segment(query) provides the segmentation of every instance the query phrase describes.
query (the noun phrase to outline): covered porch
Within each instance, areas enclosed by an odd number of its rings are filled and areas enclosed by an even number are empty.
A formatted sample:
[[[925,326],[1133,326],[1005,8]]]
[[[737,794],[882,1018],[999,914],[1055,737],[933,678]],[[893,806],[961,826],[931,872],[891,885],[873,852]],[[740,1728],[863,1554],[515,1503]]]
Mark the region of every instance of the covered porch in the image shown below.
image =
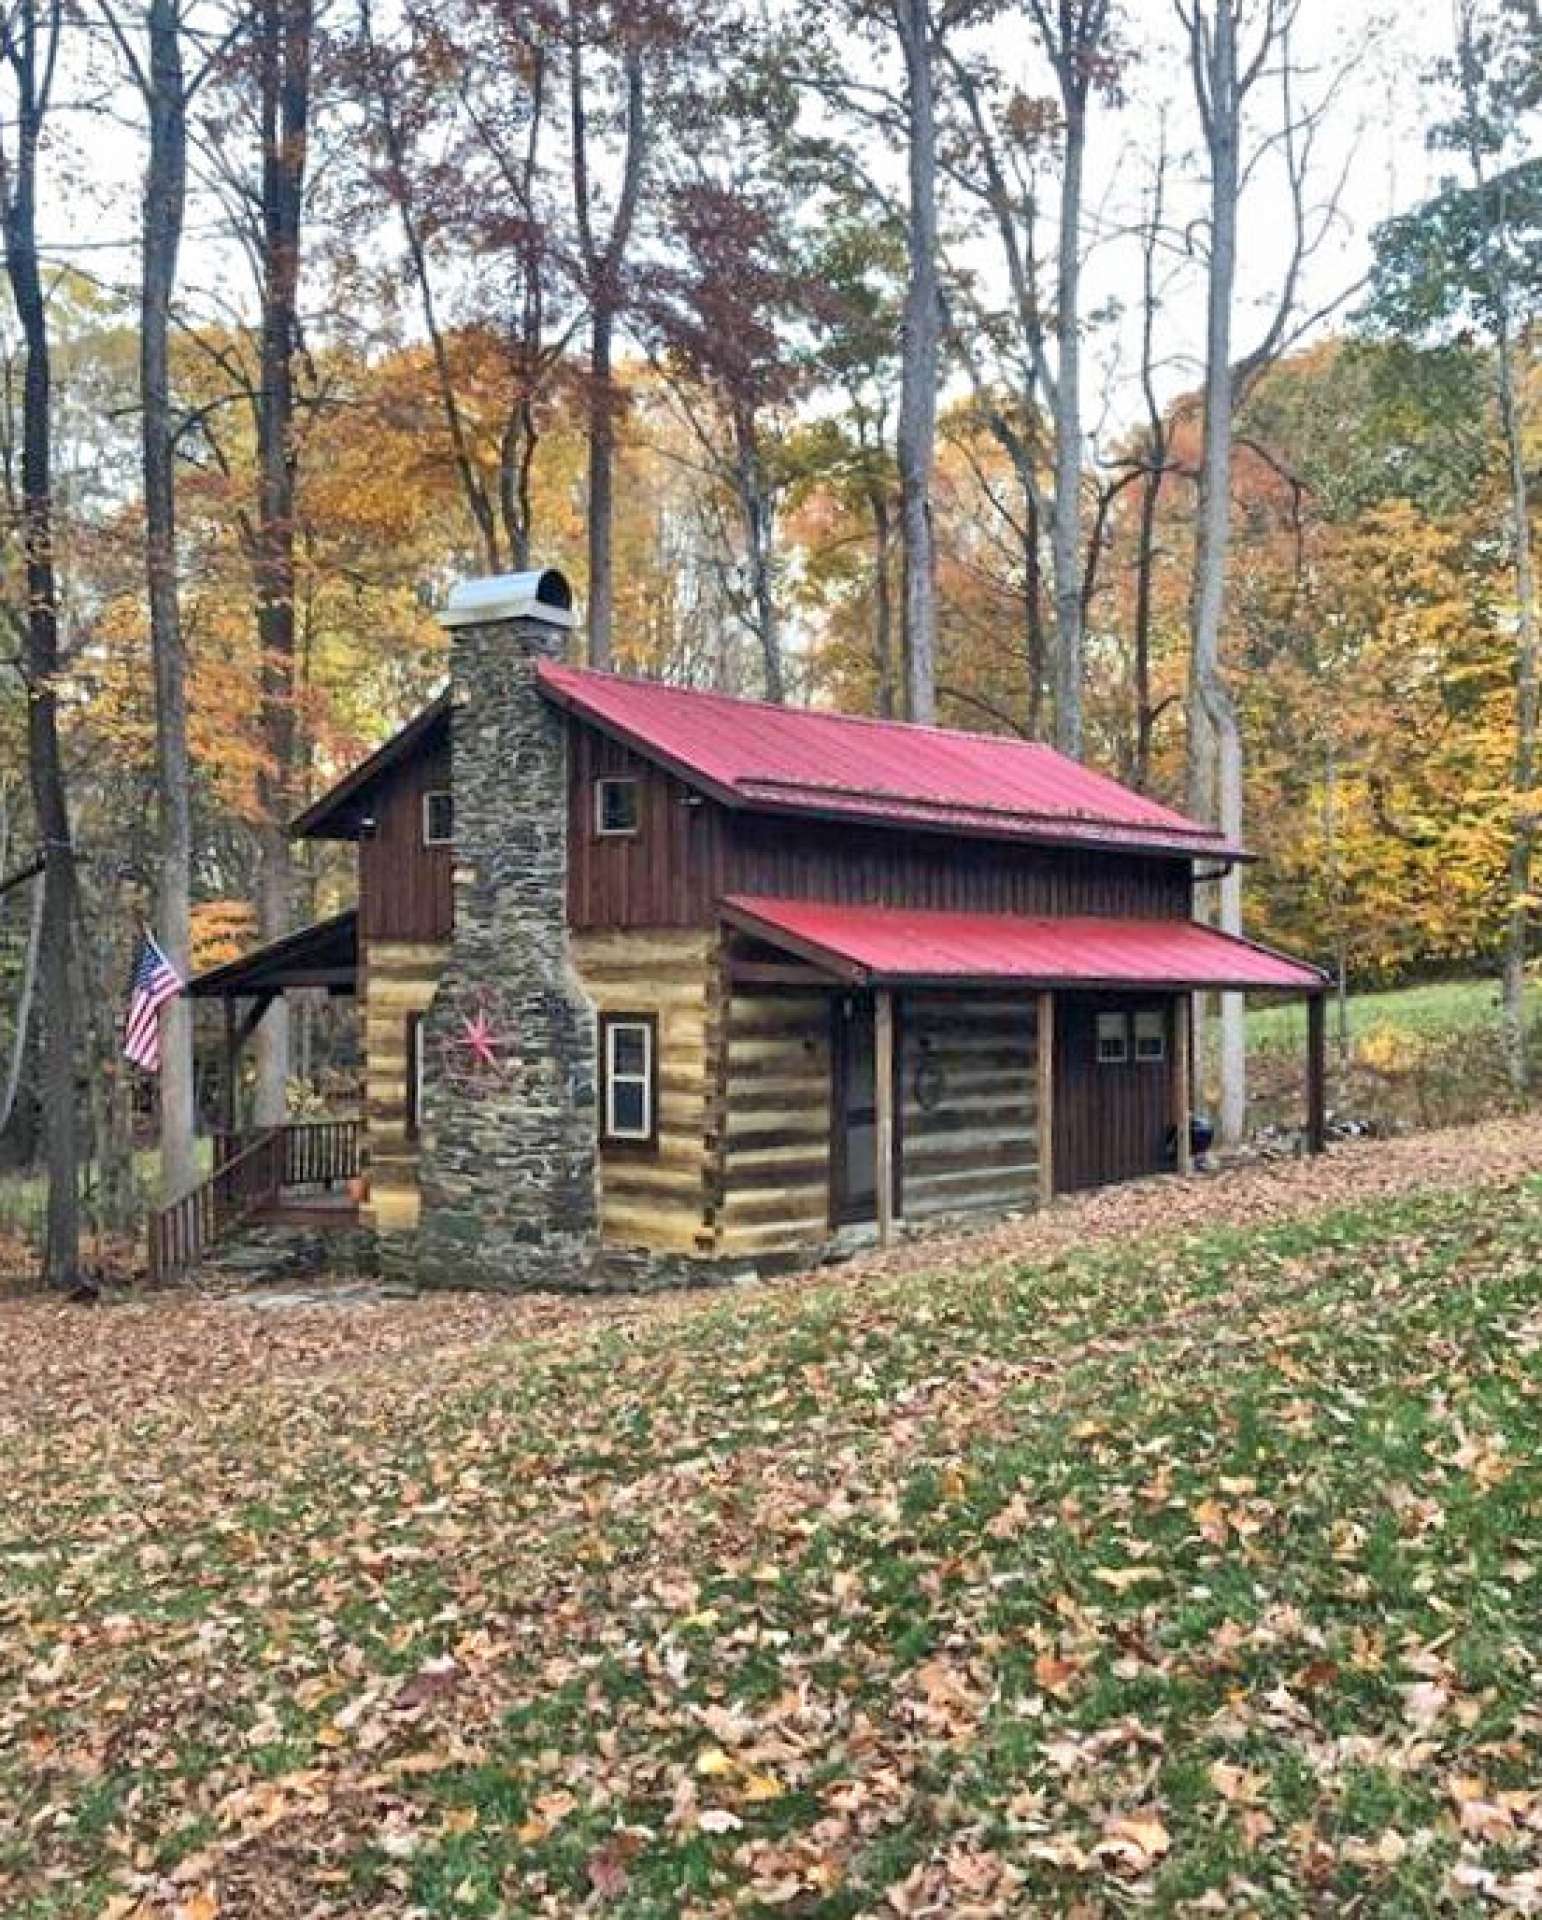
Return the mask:
[[[151,1217],[149,1263],[153,1277],[164,1278],[192,1267],[224,1234],[252,1220],[325,1229],[351,1229],[359,1224],[359,1206],[349,1189],[362,1167],[361,1124],[353,1115],[313,1117],[276,1126],[241,1127],[239,1089],[243,1050],[267,1012],[289,991],[322,989],[331,997],[355,996],[358,976],[357,913],[349,909],[196,976],[184,990],[189,999],[219,1002],[223,1010],[223,1042],[220,1077],[221,1123],[213,1135],[213,1164],[208,1179]]]
[[[1304,1138],[1309,1152],[1321,1152],[1325,1133],[1324,974],[1304,962],[1189,921],[1078,917],[1041,919],[733,896],[724,902],[729,992],[806,990],[828,1002],[830,1226],[871,1222],[883,1244],[898,1224],[936,1213],[1044,1204],[1060,1193],[1192,1166],[1194,1097],[1193,995],[1212,990],[1301,994],[1309,1005]]]

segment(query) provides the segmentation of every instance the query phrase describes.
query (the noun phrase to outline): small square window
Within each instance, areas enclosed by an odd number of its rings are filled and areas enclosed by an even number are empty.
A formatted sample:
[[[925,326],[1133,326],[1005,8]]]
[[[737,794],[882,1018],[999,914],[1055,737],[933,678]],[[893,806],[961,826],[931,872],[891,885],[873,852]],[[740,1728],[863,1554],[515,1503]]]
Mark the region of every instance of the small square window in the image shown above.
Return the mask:
[[[451,843],[453,831],[453,796],[449,790],[434,790],[423,795],[423,842],[425,846],[446,846]]]
[[[639,781],[628,778],[603,778],[596,783],[596,830],[600,836],[632,835],[638,833],[640,821]]]
[[[653,1016],[602,1015],[602,1114],[604,1139],[615,1142],[652,1143],[656,1136],[656,1025]]]
[[[1129,1059],[1129,1018],[1124,1013],[1101,1013],[1096,1016],[1096,1056],[1099,1064],[1123,1064]]]
[[[1137,1061],[1158,1063],[1164,1061],[1167,1055],[1166,1016],[1159,1010],[1149,1010],[1136,1013],[1134,1017],[1134,1048]]]

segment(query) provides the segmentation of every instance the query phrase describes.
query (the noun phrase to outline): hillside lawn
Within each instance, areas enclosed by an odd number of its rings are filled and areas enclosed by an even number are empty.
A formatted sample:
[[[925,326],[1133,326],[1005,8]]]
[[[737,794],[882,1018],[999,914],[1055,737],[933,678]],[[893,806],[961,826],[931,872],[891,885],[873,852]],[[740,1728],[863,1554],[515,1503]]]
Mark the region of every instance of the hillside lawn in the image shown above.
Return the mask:
[[[1499,990],[1495,978],[1438,980],[1382,991],[1352,993],[1348,999],[1350,1037],[1353,1043],[1382,1028],[1424,1038],[1498,1028]],[[1249,1051],[1254,1055],[1287,1049],[1297,1053],[1304,1044],[1306,1015],[1303,1002],[1250,1006],[1247,1021]],[[1542,981],[1529,985],[1526,997],[1528,1024],[1542,1019]],[[1336,1031],[1336,1002],[1329,998],[1330,1035]]]
[[[592,1303],[459,1297],[270,1309],[194,1297],[84,1311],[30,1301],[0,1308],[7,1386],[0,1412],[0,1904],[8,1920],[425,1915],[809,1916],[1175,1913],[1542,1911],[1542,1177],[1540,1130],[1524,1120],[1111,1193],[883,1262],[735,1294]]]

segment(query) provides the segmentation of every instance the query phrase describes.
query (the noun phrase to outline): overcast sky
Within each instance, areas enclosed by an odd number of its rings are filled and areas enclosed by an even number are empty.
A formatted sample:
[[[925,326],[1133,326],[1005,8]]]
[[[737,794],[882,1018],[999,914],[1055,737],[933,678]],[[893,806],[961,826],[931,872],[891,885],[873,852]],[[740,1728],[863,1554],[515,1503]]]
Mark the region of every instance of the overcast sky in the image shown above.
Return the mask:
[[[1304,0],[1294,50],[1303,102],[1342,73],[1316,157],[1313,182],[1318,207],[1337,191],[1340,205],[1330,238],[1310,263],[1299,294],[1303,314],[1315,313],[1356,284],[1367,270],[1375,224],[1425,198],[1442,170],[1442,157],[1428,152],[1423,132],[1431,106],[1423,75],[1452,38],[1449,0],[1391,10],[1378,0]],[[1141,54],[1130,75],[1124,109],[1100,116],[1089,145],[1088,224],[1108,237],[1090,253],[1083,308],[1090,314],[1105,302],[1124,302],[1129,319],[1093,337],[1093,359],[1112,376],[1089,376],[1085,415],[1092,431],[1105,396],[1115,428],[1137,411],[1139,252],[1122,233],[1139,213],[1163,119],[1175,163],[1169,174],[1169,216],[1178,229],[1199,221],[1205,208],[1204,162],[1191,151],[1197,132],[1186,65],[1176,36],[1172,0],[1129,0],[1125,16]],[[1290,251],[1290,206],[1281,168],[1265,161],[1249,186],[1241,213],[1235,347],[1240,355],[1254,342],[1274,308]],[[1196,384],[1205,334],[1200,231],[1191,263],[1175,255],[1160,336],[1165,361],[1160,386],[1169,396]],[[1043,91],[1045,78],[1026,32],[996,39],[998,57],[1016,58],[1024,84]],[[1277,121],[1278,92],[1259,84],[1255,132]]]
[[[1425,196],[1441,168],[1422,135],[1429,108],[1422,75],[1451,39],[1450,0],[1392,8],[1383,0],[1303,0],[1294,54],[1305,100],[1355,55],[1320,144],[1315,185],[1319,199],[1344,183],[1333,239],[1312,260],[1300,293],[1303,311],[1315,311],[1355,284],[1366,270],[1370,234],[1377,222]],[[1204,205],[1203,164],[1193,153],[1195,121],[1171,0],[1125,0],[1126,36],[1135,50],[1121,110],[1099,109],[1090,141],[1086,212],[1094,243],[1086,271],[1085,311],[1123,301],[1130,317],[1090,336],[1085,408],[1089,430],[1107,436],[1137,412],[1139,253],[1125,231],[1139,211],[1159,126],[1165,114],[1174,161],[1168,198],[1172,220],[1195,233]],[[135,276],[141,151],[136,131],[138,99],[124,96],[121,127],[105,116],[74,117],[69,144],[80,158],[67,192],[50,194],[49,238],[55,259],[72,256],[101,277],[125,285]],[[1242,210],[1236,347],[1245,352],[1272,308],[1288,254],[1289,214],[1278,167],[1264,164],[1250,188]],[[1162,330],[1162,388],[1169,395],[1194,385],[1203,341],[1202,261],[1197,250],[1188,261],[1175,252]],[[1050,84],[1020,10],[1010,10],[989,30],[994,56],[1030,93],[1047,93]],[[205,207],[191,221],[184,279],[231,297],[241,290],[240,260],[211,253],[212,210]],[[1259,87],[1259,123],[1270,124],[1278,104],[1272,88]],[[975,265],[993,271],[991,240],[982,231]],[[97,82],[111,69],[99,53]]]

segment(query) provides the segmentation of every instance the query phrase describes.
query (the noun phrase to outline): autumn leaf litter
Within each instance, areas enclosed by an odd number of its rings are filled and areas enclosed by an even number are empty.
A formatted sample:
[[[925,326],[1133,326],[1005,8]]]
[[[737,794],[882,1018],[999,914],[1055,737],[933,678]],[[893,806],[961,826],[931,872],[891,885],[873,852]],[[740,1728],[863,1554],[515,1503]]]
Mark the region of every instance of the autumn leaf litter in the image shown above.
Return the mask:
[[[1542,1911],[1537,1418],[1542,1361],[1542,1141],[1521,1121],[1111,1193],[1023,1221],[734,1296],[593,1302],[458,1297],[257,1311],[236,1301],[162,1299],[89,1314],[32,1302],[3,1308],[8,1390],[0,1416],[0,1912],[129,1920],[365,1914],[894,1915],[1062,1912]]]

